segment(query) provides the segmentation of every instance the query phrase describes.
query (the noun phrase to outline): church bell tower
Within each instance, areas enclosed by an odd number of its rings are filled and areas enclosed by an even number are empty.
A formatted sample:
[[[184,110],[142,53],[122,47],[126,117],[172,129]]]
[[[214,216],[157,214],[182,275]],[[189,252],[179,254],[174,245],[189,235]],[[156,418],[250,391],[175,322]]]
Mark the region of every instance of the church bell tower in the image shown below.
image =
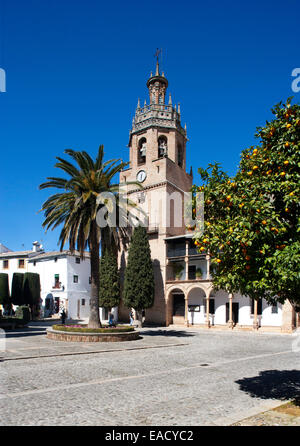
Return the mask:
[[[184,193],[190,191],[193,183],[192,174],[186,173],[186,144],[188,140],[186,128],[181,126],[181,113],[180,104],[172,104],[171,93],[167,99],[168,81],[165,76],[164,72],[160,72],[159,62],[157,58],[155,74],[152,73],[146,83],[149,95],[149,102],[145,101],[143,106],[138,102],[129,136],[129,167],[120,173],[120,183],[140,182],[143,187],[142,191],[134,185],[128,185],[128,193],[129,199],[137,204],[148,216],[148,231],[151,254],[153,260],[155,281],[156,282],[154,307],[146,311],[147,319],[157,323],[165,324],[167,311],[165,293],[165,285],[167,278],[166,237],[175,237],[187,233],[183,218],[181,225],[174,225],[174,215],[170,217],[166,225],[162,219],[162,208],[168,206],[167,202],[170,196],[179,195],[183,199]],[[120,315],[126,317],[128,311],[120,306]],[[127,254],[124,252],[121,256],[126,259]],[[121,276],[123,268],[121,264]],[[180,211],[183,217],[183,210]]]

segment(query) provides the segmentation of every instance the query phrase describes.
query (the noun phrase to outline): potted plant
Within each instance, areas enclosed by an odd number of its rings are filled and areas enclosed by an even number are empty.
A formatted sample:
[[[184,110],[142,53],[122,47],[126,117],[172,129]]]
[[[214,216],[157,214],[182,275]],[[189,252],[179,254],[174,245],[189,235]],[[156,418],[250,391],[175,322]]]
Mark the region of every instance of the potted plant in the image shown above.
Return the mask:
[[[196,279],[201,279],[203,274],[202,270],[199,266],[196,270]]]
[[[175,278],[176,280],[180,280],[181,274],[184,268],[183,265],[179,264],[175,264],[174,266],[173,264],[174,275],[175,273]]]

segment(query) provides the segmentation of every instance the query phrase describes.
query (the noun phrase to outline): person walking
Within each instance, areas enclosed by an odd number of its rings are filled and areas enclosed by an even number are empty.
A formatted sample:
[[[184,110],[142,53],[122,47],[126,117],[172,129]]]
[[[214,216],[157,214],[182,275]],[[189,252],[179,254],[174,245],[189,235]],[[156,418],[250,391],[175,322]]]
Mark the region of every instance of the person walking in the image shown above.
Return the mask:
[[[61,317],[62,325],[64,325],[66,320],[66,316],[65,309],[63,308],[61,313]]]
[[[109,326],[112,327],[116,327],[116,323],[115,322],[113,313],[110,312],[109,315]]]
[[[134,319],[132,309],[129,314],[130,321],[130,325],[132,326],[134,322]]]

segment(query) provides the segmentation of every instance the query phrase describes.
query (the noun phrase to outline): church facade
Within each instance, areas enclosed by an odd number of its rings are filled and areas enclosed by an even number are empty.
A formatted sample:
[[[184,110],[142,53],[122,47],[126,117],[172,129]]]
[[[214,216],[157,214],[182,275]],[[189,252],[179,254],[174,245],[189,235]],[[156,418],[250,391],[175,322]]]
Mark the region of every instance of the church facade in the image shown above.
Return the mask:
[[[188,230],[183,217],[185,199],[193,184],[192,170],[188,174],[186,165],[187,135],[186,126],[182,128],[180,104],[173,105],[171,95],[167,96],[168,82],[157,61],[155,74],[151,74],[147,82],[150,103],[145,102],[143,106],[138,102],[129,137],[129,167],[120,173],[120,183],[127,186],[128,197],[143,211],[148,232],[155,277],[155,301],[153,307],[145,311],[145,322],[167,326],[171,324],[179,325],[227,328],[253,329],[290,332],[296,327],[296,314],[288,301],[283,305],[270,306],[265,300],[259,302],[251,301],[248,297],[214,290],[210,273],[210,259],[208,255],[198,252],[193,242],[193,233]],[[121,280],[124,275],[127,254],[124,250],[119,257]],[[127,321],[129,310],[120,303],[118,319]],[[136,186],[131,182],[140,182],[143,187],[142,191]]]

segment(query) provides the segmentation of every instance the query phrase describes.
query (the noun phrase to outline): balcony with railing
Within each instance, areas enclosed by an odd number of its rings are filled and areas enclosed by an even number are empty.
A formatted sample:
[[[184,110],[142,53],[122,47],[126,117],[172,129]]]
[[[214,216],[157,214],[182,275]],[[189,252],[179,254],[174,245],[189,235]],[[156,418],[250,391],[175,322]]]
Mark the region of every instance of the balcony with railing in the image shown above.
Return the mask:
[[[167,266],[167,282],[180,281],[207,281],[211,280],[210,269],[210,259],[208,255],[201,253],[199,253],[191,238],[178,237],[178,238],[167,240],[166,246]]]

